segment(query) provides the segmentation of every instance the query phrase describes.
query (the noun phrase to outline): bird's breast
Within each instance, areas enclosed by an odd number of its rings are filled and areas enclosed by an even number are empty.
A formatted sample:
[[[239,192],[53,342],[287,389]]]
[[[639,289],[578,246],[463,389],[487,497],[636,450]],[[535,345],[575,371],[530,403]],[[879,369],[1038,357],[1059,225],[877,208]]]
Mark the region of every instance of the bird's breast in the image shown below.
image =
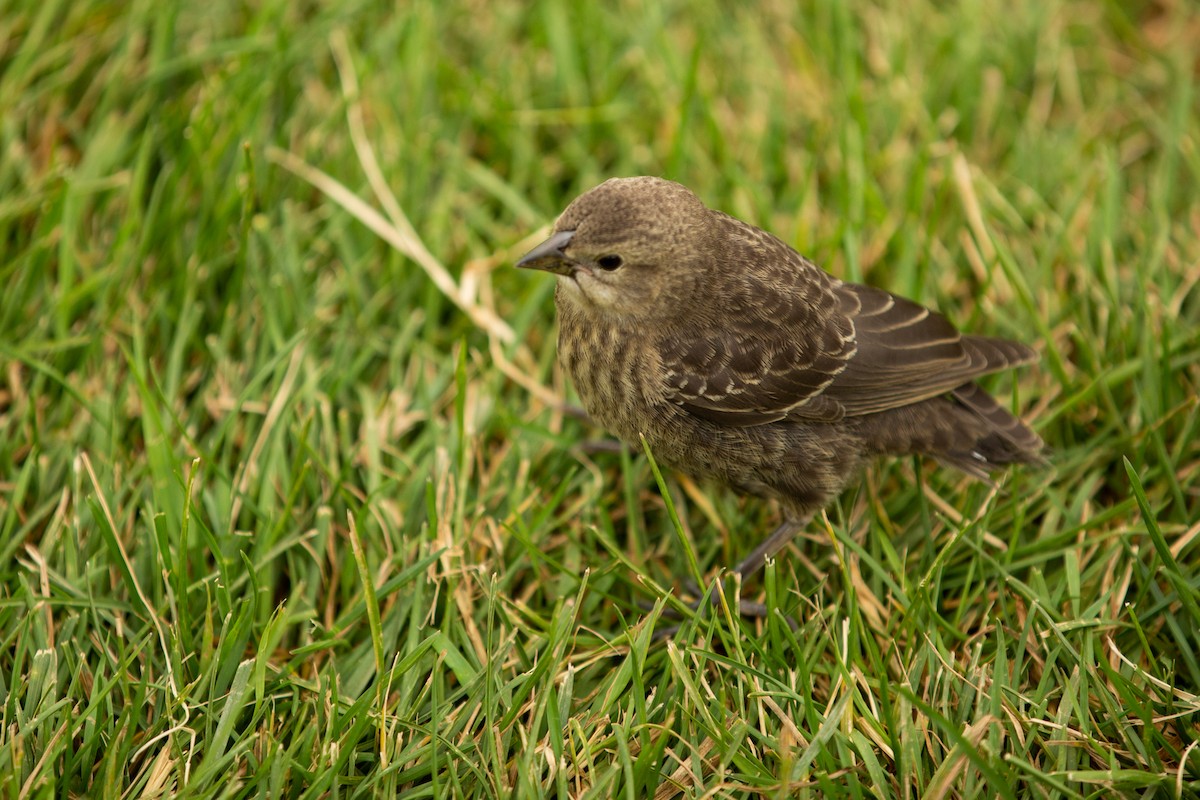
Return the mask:
[[[595,422],[627,441],[636,442],[640,433],[650,436],[672,410],[663,395],[661,383],[655,379],[656,366],[652,351],[638,337],[625,329],[599,324],[580,324],[565,314],[560,323],[559,356],[586,410]]]

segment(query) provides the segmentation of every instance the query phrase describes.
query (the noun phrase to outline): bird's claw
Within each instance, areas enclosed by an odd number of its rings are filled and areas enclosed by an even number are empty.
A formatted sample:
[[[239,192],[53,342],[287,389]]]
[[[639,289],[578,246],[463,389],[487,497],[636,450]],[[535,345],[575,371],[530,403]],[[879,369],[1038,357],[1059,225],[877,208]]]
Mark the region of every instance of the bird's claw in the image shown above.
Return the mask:
[[[716,587],[706,594],[691,578],[682,583],[685,593],[696,599],[683,602],[692,612],[703,613],[706,606],[716,608],[720,602],[720,595]],[[737,611],[741,617],[749,619],[764,619],[772,613],[772,608],[765,604],[737,597]],[[654,638],[659,640],[671,637],[680,630],[680,625],[676,624],[660,630],[656,630]],[[685,615],[675,608],[668,607],[663,610],[662,617],[673,620],[683,619]],[[651,610],[655,605],[648,601],[640,600],[636,602],[638,607],[645,611]],[[784,615],[784,619],[793,631],[799,627],[797,622],[790,617]]]

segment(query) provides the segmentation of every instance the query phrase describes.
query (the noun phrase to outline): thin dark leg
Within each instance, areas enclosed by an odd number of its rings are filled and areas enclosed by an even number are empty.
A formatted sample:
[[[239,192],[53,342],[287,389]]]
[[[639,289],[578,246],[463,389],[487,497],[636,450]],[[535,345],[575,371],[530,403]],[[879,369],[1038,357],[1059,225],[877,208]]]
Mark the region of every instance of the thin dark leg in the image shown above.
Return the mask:
[[[575,418],[591,426],[595,426],[595,424],[586,411],[580,406],[572,404],[562,404],[559,408],[562,413]]]
[[[812,513],[803,518],[792,520],[786,520],[778,526],[776,530],[737,565],[733,571],[740,575],[743,583],[762,569],[767,559],[773,557],[799,533],[804,529],[812,518]]]
[[[807,526],[813,515],[811,513],[803,518],[783,521],[768,537],[734,568],[733,572],[739,575],[740,583],[744,583],[762,569],[767,559],[773,557]],[[742,616],[751,617],[765,617],[771,611],[765,605],[739,599],[739,610]],[[656,632],[654,638],[659,639],[671,636],[679,629],[678,624]],[[720,600],[715,586],[710,596],[710,602],[714,607]],[[693,593],[699,596],[703,594],[699,587],[692,585]],[[702,603],[697,600],[692,607],[698,611]],[[796,623],[788,618],[787,622],[795,628]]]

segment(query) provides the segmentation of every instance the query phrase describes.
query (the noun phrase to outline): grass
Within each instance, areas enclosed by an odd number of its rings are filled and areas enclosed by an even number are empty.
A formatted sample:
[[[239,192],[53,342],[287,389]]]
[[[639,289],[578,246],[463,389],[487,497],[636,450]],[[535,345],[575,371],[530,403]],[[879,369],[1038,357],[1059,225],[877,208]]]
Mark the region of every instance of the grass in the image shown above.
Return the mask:
[[[1200,18],[1186,1],[885,2],[596,4],[444,2],[399,4],[15,2],[0,15],[0,788],[2,797],[1190,797],[1200,797],[1200,290],[1200,103],[1197,94]],[[745,592],[779,611],[759,623],[732,614],[729,584],[713,615],[687,615],[672,641],[653,640],[693,563],[710,580],[777,522],[777,508],[666,473],[661,490],[643,454],[595,452],[582,445],[603,435],[561,411],[572,392],[555,363],[550,281],[510,267],[573,196],[609,176],[650,173],[682,180],[710,204],[768,228],[840,276],[871,282],[937,306],[966,329],[1033,342],[1043,360],[996,384],[1052,445],[1053,469],[1010,472],[995,489],[913,460],[879,464]]]

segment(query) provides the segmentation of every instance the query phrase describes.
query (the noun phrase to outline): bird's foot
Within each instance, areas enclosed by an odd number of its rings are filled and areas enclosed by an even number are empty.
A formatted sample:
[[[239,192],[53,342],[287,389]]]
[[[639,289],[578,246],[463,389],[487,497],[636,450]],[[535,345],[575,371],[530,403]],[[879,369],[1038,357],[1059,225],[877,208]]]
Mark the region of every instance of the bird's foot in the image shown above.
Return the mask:
[[[709,609],[717,609],[721,607],[721,592],[715,584],[707,593],[698,586],[694,580],[688,579],[682,587],[686,595],[690,595],[694,599],[682,601],[684,606],[697,615],[702,615]],[[739,593],[736,597],[736,611],[739,616],[748,619],[766,619],[774,609],[766,604],[741,598]],[[655,631],[654,638],[660,640],[672,637],[682,626],[678,623]],[[670,620],[683,620],[687,614],[673,607],[666,607],[662,613],[662,618]],[[655,605],[647,601],[638,601],[637,605],[644,610],[651,610]],[[798,622],[784,615],[784,619],[793,630],[798,629]]]
[[[772,609],[764,604],[743,600],[740,595],[740,586],[759,572],[768,560],[781,550],[801,530],[806,526],[813,514],[809,513],[801,516],[786,519],[757,547],[731,571],[737,577],[735,595],[739,616],[751,618],[764,618],[772,614]],[[684,604],[694,612],[704,614],[705,594],[695,582],[689,579],[683,585],[684,590],[689,594],[700,599]],[[720,585],[716,585],[707,594],[709,606],[718,606],[721,599]],[[655,638],[665,638],[674,634],[680,626],[676,625],[661,631],[656,631]],[[678,619],[685,616],[675,608],[664,610],[664,617]],[[794,631],[798,628],[798,623],[790,617],[783,617]],[[641,606],[646,610],[653,606]]]
[[[739,596],[737,597],[739,613],[742,617],[753,618],[759,618],[766,617],[770,612],[769,607],[764,604],[746,600]],[[699,612],[703,604],[704,591],[693,579],[689,578],[683,582],[683,591],[697,599],[685,604],[694,612]],[[719,605],[720,596],[715,585],[709,595],[710,604],[715,607]]]

